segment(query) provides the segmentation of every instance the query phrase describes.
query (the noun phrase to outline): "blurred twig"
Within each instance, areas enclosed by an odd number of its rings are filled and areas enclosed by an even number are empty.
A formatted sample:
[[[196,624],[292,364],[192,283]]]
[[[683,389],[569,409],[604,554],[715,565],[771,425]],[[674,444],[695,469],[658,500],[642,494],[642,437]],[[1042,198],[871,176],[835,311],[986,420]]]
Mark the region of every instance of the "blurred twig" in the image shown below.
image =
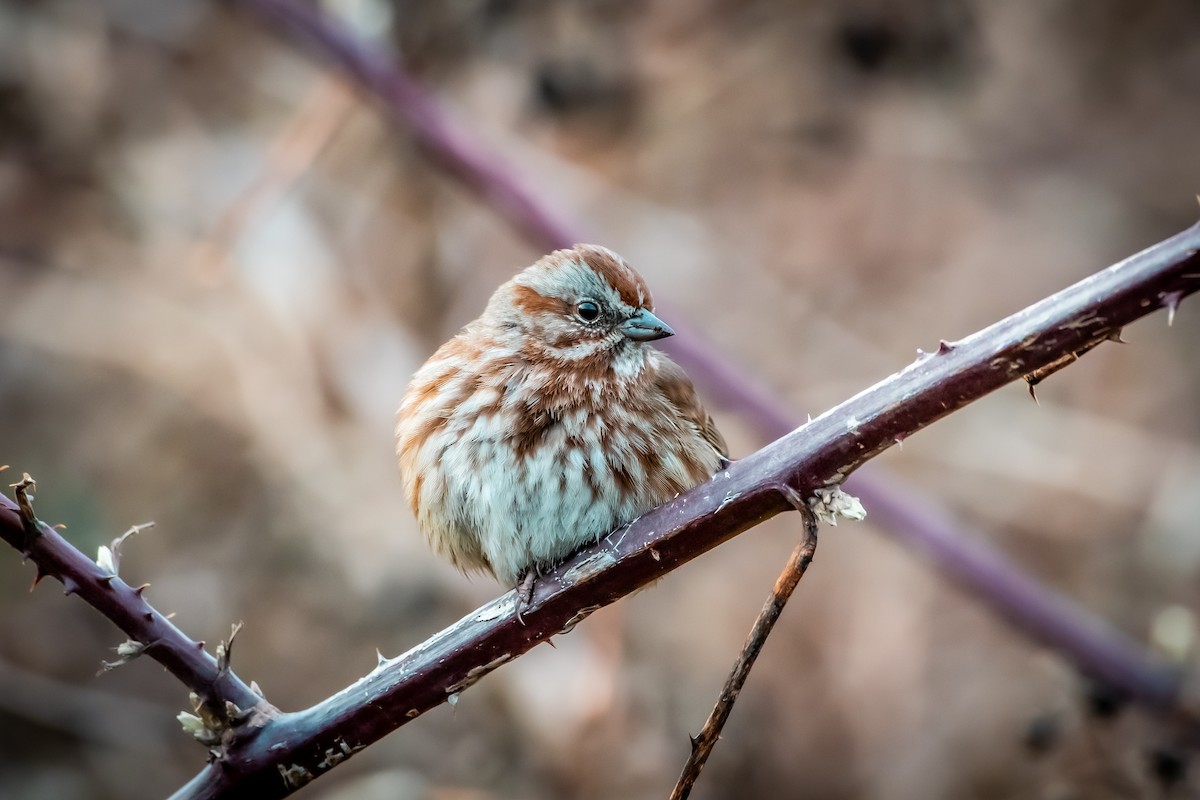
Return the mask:
[[[253,228],[298,182],[343,125],[352,109],[353,95],[342,79],[324,75],[318,79],[299,109],[273,139],[264,157],[261,169],[223,211],[208,234],[195,243],[189,257],[192,268],[208,282],[219,283],[227,277],[229,257],[247,230]]]
[[[441,166],[485,198],[493,207],[533,240],[563,247],[573,244],[573,227],[555,214],[531,191],[517,180],[494,156],[477,145],[475,137],[466,127],[450,120],[435,97],[404,71],[384,52],[358,39],[349,28],[336,22],[314,6],[292,0],[230,0],[232,4],[255,12],[318,46],[321,51],[335,59],[353,78],[356,83],[382,101],[385,108],[409,128],[416,139]]]
[[[805,535],[793,550],[768,599],[759,613],[714,707],[699,734],[691,739],[691,751],[680,776],[670,796],[670,800],[686,800],[718,740],[726,722],[754,664],[782,611],[813,559],[817,545],[817,523],[815,517],[798,496],[792,496],[792,503],[804,516]]]
[[[1164,306],[1164,298],[1187,295],[1200,288],[1200,224],[958,342],[950,343],[758,451],[581,552],[539,580],[522,622],[516,616],[515,594],[510,592],[393,660],[382,659],[371,674],[305,711],[281,715],[251,735],[234,739],[221,755],[176,794],[177,798],[281,798],[431,708],[453,700],[487,674],[557,634],[567,632],[590,613],[651,582],[728,539],[791,507],[792,492],[807,496],[844,480],[849,473],[902,439],[975,400]],[[1158,709],[1170,712],[1194,733],[1200,733],[1200,722],[1180,698],[1180,677],[1175,670],[1149,659],[1137,645],[1107,627],[1079,627],[1082,621],[1069,618],[1098,678]]]

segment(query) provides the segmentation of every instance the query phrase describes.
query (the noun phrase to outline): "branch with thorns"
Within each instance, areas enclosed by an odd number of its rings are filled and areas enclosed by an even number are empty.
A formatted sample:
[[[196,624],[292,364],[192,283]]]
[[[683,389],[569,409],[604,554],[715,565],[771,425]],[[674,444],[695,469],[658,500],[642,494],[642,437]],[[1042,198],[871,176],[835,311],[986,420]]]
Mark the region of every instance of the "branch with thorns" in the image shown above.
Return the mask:
[[[217,738],[227,740],[236,728],[259,726],[278,713],[253,686],[248,686],[229,668],[226,648],[224,657],[215,658],[204,649],[205,642],[192,640],[149,603],[144,595],[149,583],[132,587],[117,575],[121,546],[128,537],[147,528],[150,524],[136,525],[109,545],[100,547],[96,562],[88,558],[51,527],[37,518],[32,505],[37,483],[27,472],[19,482],[12,484],[16,503],[0,494],[0,536],[37,567],[33,587],[49,576],[62,582],[65,595],[76,595],[99,611],[130,637],[116,647],[117,660],[101,663],[100,674],[145,655],[159,662],[192,692],[194,710],[203,715],[210,732],[217,732]]]
[[[904,485],[880,470],[874,469],[855,474],[845,485],[868,506],[881,529],[924,555],[932,566],[1035,639],[1058,651],[1085,674],[1111,675],[1148,662],[1148,657],[1094,616],[1044,585],[942,507],[937,498]],[[391,53],[361,40],[329,14],[296,0],[226,0],[231,5],[257,15],[268,24],[302,41],[346,74],[420,144],[436,164],[475,193],[489,207],[542,249],[556,249],[589,239],[479,141],[473,130],[446,112],[436,97],[416,80]],[[670,353],[714,403],[739,412],[768,439],[779,438],[795,427],[793,411],[743,368],[723,357],[702,336],[678,324]],[[1085,313],[1071,323],[1088,332],[1044,364],[1039,360],[1011,361],[1008,368],[1022,373],[1036,402],[1035,386],[1107,339],[1119,340],[1120,326]],[[1145,300],[1147,309],[1166,308],[1170,325],[1186,290],[1171,288]],[[1143,695],[1156,695],[1157,677],[1154,670],[1120,676],[1115,682],[1144,685]],[[1062,343],[1053,338],[1041,342],[1041,347],[1056,348]],[[893,443],[901,443],[907,434],[898,431]]]
[[[830,491],[865,461],[941,416],[1020,376],[1030,387],[1079,358],[1135,318],[1162,306],[1171,322],[1182,299],[1197,289],[1197,227],[1189,230],[980,333],[922,356],[909,368],[760,451],[688,495],[700,512],[671,503],[623,531],[614,547],[611,536],[551,574],[558,583],[534,594],[530,628],[513,628],[508,595],[397,659],[384,659],[363,681],[305,712],[280,715],[228,669],[229,641],[214,659],[145,603],[144,586],[132,589],[116,577],[117,547],[110,547],[111,564],[93,564],[32,515],[32,478],[13,485],[19,503],[0,498],[0,534],[38,565],[38,579],[49,574],[106,614],[130,635],[126,656],[144,653],[159,660],[193,690],[195,714],[180,716],[211,749],[214,763],[180,792],[179,797],[283,796],[425,710],[454,698],[484,675],[556,633],[565,633],[591,612],[775,513],[794,507],[797,490]],[[945,533],[947,526],[922,518],[915,500],[899,501],[881,485],[856,489],[882,514],[905,522],[895,530],[933,553],[938,565],[1029,631],[1068,655],[1083,669],[1155,707],[1173,710],[1194,732],[1198,721],[1180,702],[1179,676],[985,548]],[[535,240],[556,248],[581,239],[442,113],[437,102],[386,56],[365,48],[319,12],[292,0],[239,0],[244,5],[305,34],[387,104],[446,169],[473,188]],[[747,409],[777,435],[791,428],[787,412],[736,368],[712,356],[698,337],[682,337],[677,359],[731,404]],[[680,782],[706,758],[733,703],[720,701]],[[741,686],[758,649],[744,651],[726,687]],[[782,585],[802,574],[803,542],[781,577]],[[783,607],[775,593],[759,623]],[[726,490],[716,506],[708,493],[723,482]],[[681,530],[697,541],[678,540]]]
[[[283,797],[432,707],[452,701],[493,670],[556,635],[568,632],[591,612],[626,595],[770,517],[798,506],[798,497],[818,497],[821,505],[846,514],[854,505],[836,490],[849,474],[902,439],[988,393],[1108,337],[1128,323],[1200,290],[1200,223],[960,341],[944,343],[895,374],[717,474],[710,480],[585,549],[539,581],[521,623],[512,591],[395,659],[381,659],[370,675],[303,712],[279,713],[229,669],[227,644],[216,659],[150,607],[141,593],[78,551],[32,514],[32,478],[15,484],[17,504],[0,496],[0,536],[35,563],[40,575],[53,576],[107,616],[194,691],[219,735],[210,746],[213,761],[175,795],[179,798]],[[1181,677],[1174,669],[1147,657],[1136,644],[1035,584],[1018,587],[1020,595],[1037,602],[1025,621],[1039,623],[1041,638],[1060,641],[1095,678],[1169,716],[1193,734],[1200,733],[1200,721],[1181,697]],[[733,680],[743,680],[750,659]],[[1011,579],[1001,572],[988,580]],[[210,728],[202,713],[200,727]]]

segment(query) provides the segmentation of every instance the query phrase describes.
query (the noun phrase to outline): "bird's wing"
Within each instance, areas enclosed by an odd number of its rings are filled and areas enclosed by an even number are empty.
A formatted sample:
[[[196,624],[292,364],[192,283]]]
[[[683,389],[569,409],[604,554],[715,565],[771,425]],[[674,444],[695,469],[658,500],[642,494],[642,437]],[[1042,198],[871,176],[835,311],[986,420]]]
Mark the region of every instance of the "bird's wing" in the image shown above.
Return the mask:
[[[694,425],[705,441],[709,444],[725,459],[729,459],[728,447],[712,418],[705,410],[698,398],[694,387],[690,379],[681,367],[664,355],[659,355],[655,379],[655,386],[681,414],[686,419]]]

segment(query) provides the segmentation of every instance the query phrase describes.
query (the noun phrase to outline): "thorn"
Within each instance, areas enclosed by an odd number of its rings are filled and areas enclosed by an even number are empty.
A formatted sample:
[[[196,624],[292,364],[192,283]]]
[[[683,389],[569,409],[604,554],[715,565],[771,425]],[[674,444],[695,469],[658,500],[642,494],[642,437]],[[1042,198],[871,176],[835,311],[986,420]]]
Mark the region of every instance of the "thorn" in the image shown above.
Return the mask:
[[[1176,311],[1179,306],[1183,296],[1182,291],[1175,291],[1166,293],[1162,297],[1162,303],[1167,308],[1168,314],[1168,327],[1172,326]]]
[[[377,663],[376,667],[377,669],[382,667],[388,663],[389,659],[383,655],[378,647],[376,650],[377,659]]]
[[[152,621],[154,616],[152,612],[146,612],[143,614],[143,618],[147,621]]]
[[[1031,397],[1034,401],[1036,405],[1040,406],[1040,402],[1037,397],[1035,389],[1035,383],[1031,381],[1027,381],[1029,393]]]
[[[64,523],[58,523],[51,527],[57,530],[66,530],[68,526]]]
[[[242,628],[244,623],[240,621],[233,624],[230,637],[228,641],[222,641],[217,647],[217,656],[218,670],[225,673],[230,667],[232,652],[232,646],[237,635]]]
[[[32,506],[32,498],[36,491],[37,483],[28,473],[23,473],[23,479],[16,484],[10,484],[10,488],[14,489],[17,503],[20,510],[25,530],[26,536],[35,536],[41,534],[41,526],[34,513]]]
[[[553,639],[548,638],[543,641],[547,644],[553,649],[557,649],[557,647],[552,640]]]
[[[904,441],[907,438],[906,435],[901,434],[894,437],[893,440],[898,447],[902,449]]]
[[[10,468],[9,465],[5,464],[4,465],[0,465],[0,472],[6,471],[6,470]]]
[[[113,575],[104,575],[97,579],[100,584],[106,587],[111,588],[111,581],[117,576]]]
[[[699,737],[693,736],[689,734],[688,737],[692,752],[695,753],[698,749],[700,745],[700,741]]]
[[[30,495],[35,494],[37,482],[27,472],[23,474],[22,480],[9,486],[23,493]]]
[[[76,581],[70,577],[64,576],[62,580],[64,589],[64,595],[69,596],[78,592],[79,587]]]
[[[943,339],[939,341],[938,354],[943,355],[947,354],[956,348],[954,345]]]
[[[261,697],[265,699],[265,695],[255,680],[251,680],[249,689],[250,688],[252,692]]]
[[[176,616],[177,612],[173,611],[165,615],[164,619],[169,620],[173,619]]]
[[[225,700],[225,709],[226,715],[232,725],[243,721],[247,713],[232,701]]]
[[[119,573],[119,568],[121,549],[126,540],[133,535],[150,528],[156,524],[152,521],[131,526],[125,533],[115,539],[107,546],[102,546],[97,561],[103,567],[115,575]]]
[[[150,583],[144,583],[139,586],[133,589],[136,596],[141,597],[144,593],[151,585]]]
[[[202,640],[201,640],[194,643],[198,650],[203,650],[206,644],[206,642]]]
[[[1107,336],[1107,340],[1120,344],[1128,343],[1128,341],[1122,338],[1123,329],[1118,328]]]

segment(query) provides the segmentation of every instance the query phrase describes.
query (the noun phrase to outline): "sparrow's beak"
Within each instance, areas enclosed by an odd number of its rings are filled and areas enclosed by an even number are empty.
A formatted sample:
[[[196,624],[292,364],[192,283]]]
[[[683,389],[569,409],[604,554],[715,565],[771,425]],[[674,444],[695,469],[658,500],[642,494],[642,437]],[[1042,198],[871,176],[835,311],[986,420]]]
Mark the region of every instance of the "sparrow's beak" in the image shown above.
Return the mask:
[[[674,331],[664,322],[647,309],[641,309],[621,326],[622,333],[630,339],[637,341],[651,341],[665,338],[674,335]]]

